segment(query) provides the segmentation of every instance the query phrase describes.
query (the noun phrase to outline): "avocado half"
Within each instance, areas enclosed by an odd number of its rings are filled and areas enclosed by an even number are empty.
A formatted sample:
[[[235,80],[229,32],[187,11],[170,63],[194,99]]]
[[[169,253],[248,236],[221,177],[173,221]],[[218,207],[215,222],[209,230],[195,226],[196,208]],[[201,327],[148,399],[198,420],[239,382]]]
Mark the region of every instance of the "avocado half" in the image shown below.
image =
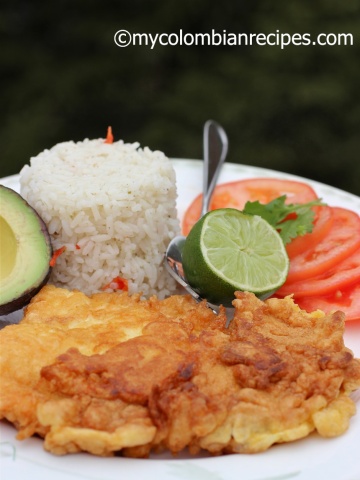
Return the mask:
[[[49,264],[52,254],[52,248],[49,234],[46,225],[34,209],[15,191],[0,184],[0,315],[5,315],[24,307],[49,279],[51,269]]]

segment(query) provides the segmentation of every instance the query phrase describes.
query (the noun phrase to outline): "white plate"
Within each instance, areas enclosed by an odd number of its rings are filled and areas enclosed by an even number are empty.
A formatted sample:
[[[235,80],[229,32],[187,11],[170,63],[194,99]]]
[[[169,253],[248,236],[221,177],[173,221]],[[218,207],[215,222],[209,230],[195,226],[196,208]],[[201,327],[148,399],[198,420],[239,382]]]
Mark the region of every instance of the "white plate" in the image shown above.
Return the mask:
[[[360,412],[352,418],[350,428],[343,436],[332,439],[324,439],[315,434],[296,442],[274,446],[264,453],[252,455],[232,455],[210,458],[190,458],[184,455],[174,459],[166,455],[154,456],[150,459],[100,458],[86,454],[78,454],[59,457],[44,452],[42,439],[33,438],[20,442],[15,440],[16,431],[11,425],[2,422],[0,426],[0,453],[2,480],[33,480],[66,480],[77,479],[100,480],[124,479],[129,480],[180,480],[285,480],[289,479],[300,480],[360,480],[359,448],[360,428]],[[295,176],[265,169],[227,163],[224,167],[219,182],[255,177],[271,177],[296,179],[308,182],[322,199],[330,205],[348,208],[360,213],[360,198],[332,187]],[[195,160],[174,159],[179,195],[178,208],[180,218],[190,202],[202,190],[202,163]],[[360,323],[346,325],[345,344],[353,350],[356,356],[360,358]],[[19,176],[15,175],[1,180],[2,184],[19,191]],[[360,393],[355,398],[360,409]]]

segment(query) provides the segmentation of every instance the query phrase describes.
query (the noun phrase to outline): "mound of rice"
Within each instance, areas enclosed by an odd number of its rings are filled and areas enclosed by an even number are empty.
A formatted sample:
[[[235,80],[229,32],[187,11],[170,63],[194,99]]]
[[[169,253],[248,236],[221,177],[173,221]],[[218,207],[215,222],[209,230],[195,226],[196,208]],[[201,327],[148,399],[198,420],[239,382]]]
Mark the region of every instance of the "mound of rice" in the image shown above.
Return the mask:
[[[139,143],[129,144],[120,141],[109,144],[102,139],[91,140],[86,139],[82,142],[63,142],[31,158],[30,165],[26,165],[20,173],[20,193],[39,214],[47,225],[55,249],[65,246],[67,250],[58,258],[49,282],[61,287],[80,290],[87,294],[99,291],[113,279],[119,276],[128,280],[129,293],[141,292],[145,297],[155,294],[161,299],[177,290],[174,281],[163,266],[163,257],[167,244],[180,230],[176,207],[176,177],[171,161],[161,152],[139,147]]]

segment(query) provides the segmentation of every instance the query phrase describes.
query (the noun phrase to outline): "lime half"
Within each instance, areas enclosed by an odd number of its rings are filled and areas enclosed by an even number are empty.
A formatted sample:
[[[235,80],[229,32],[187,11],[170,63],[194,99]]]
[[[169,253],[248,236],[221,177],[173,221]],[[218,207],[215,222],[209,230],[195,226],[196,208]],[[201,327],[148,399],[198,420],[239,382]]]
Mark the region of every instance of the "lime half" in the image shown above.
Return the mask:
[[[289,261],[283,241],[277,231],[265,220],[261,216],[245,214],[238,210],[229,208],[224,208],[211,211],[201,218],[194,226],[186,239],[182,255],[184,273],[189,284],[204,298],[212,303],[231,306],[235,291],[248,291],[263,299],[269,296],[285,282],[289,267]]]

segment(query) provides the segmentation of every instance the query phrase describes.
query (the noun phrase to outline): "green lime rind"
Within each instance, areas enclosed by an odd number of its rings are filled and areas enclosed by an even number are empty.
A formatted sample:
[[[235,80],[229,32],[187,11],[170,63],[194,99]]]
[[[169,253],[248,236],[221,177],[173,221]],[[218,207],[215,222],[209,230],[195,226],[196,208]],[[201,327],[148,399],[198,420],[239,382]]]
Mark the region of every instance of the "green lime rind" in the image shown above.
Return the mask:
[[[210,211],[196,223],[190,232],[185,242],[183,253],[183,266],[186,278],[191,286],[198,291],[200,295],[212,303],[230,306],[233,299],[235,290],[252,292],[262,299],[271,295],[285,282],[289,267],[289,261],[283,241],[277,231],[267,222],[259,216],[245,214],[235,209],[227,208]]]

